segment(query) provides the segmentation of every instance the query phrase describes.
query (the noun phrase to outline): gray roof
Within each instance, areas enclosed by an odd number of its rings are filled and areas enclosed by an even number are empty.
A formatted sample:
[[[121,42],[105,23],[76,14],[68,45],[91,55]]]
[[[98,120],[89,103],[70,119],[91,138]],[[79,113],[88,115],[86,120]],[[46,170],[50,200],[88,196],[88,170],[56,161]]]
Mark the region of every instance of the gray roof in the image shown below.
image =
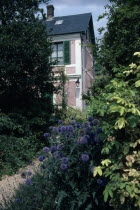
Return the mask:
[[[48,18],[47,22],[46,20],[47,26],[48,35],[58,35],[62,34],[77,33],[85,32],[88,29],[90,21],[92,21],[92,17],[91,13],[86,13],[84,14],[73,15],[67,16],[55,17],[49,20]],[[54,24],[59,20],[63,20],[63,23],[58,25]]]

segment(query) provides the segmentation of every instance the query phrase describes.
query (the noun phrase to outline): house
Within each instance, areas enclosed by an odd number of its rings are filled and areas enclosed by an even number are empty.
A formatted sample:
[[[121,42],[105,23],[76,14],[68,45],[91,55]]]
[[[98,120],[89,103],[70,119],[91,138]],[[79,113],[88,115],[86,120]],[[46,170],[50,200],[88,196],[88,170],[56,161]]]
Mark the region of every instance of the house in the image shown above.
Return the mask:
[[[92,51],[91,46],[95,44],[94,30],[93,27],[92,17],[91,13],[82,14],[65,16],[58,17],[54,17],[54,9],[53,5],[47,5],[47,27],[48,35],[51,36],[53,43],[53,48],[54,50],[51,57],[52,61],[58,60],[58,64],[54,67],[54,71],[60,68],[63,68],[66,75],[67,75],[68,81],[66,82],[65,89],[67,97],[67,105],[79,108],[82,110],[85,108],[85,104],[82,98],[82,93],[86,93],[91,85],[91,84],[94,79],[94,60]],[[54,98],[56,104],[59,104],[62,100],[59,95],[55,95]]]

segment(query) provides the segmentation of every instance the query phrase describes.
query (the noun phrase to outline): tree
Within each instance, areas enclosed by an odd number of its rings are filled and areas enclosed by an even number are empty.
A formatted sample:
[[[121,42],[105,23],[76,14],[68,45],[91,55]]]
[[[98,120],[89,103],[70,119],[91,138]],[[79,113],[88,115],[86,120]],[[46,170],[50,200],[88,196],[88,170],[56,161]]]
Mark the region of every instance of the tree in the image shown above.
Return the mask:
[[[41,2],[47,3],[47,0],[26,0],[22,1],[14,0],[2,0],[0,4],[0,19],[2,24],[0,26],[0,83],[0,103],[2,111],[6,111],[7,112],[12,111],[12,112],[18,109],[26,111],[31,109],[32,111],[35,107],[39,110],[38,104],[42,110],[47,106],[50,112],[52,105],[52,95],[54,88],[53,83],[52,64],[49,60],[49,55],[50,57],[52,51],[51,47],[51,43],[48,37],[46,30],[46,24],[43,23],[43,21],[37,18],[37,14],[40,10],[38,7]],[[41,11],[44,18],[45,16],[42,10]]]
[[[104,33],[104,37],[100,40],[98,51],[99,59],[101,64],[107,69],[109,73],[113,74],[112,68],[122,66],[120,65],[126,66],[133,60],[134,62],[134,59],[133,54],[139,50],[140,46],[140,37],[139,39],[140,31],[140,1],[138,0],[129,1],[125,0],[109,0],[111,3],[111,5],[107,5],[108,11],[99,17],[99,20],[106,16],[108,19],[107,27],[107,31]],[[100,32],[103,29],[99,29]]]

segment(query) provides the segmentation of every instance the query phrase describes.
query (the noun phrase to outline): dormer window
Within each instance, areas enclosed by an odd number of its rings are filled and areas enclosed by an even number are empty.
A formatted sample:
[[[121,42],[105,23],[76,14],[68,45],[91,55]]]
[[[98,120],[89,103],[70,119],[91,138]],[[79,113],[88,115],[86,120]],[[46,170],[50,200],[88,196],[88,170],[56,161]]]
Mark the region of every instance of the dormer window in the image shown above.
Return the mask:
[[[63,20],[59,20],[55,22],[55,25],[61,25],[63,22]]]

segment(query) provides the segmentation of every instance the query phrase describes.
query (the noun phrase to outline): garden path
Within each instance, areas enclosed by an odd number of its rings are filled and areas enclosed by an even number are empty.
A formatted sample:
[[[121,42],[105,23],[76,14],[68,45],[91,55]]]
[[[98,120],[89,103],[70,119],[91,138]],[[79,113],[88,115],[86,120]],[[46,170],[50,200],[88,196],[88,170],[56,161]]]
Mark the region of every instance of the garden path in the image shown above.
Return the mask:
[[[25,182],[25,179],[21,177],[21,175],[24,171],[25,172],[31,171],[33,175],[36,171],[37,171],[39,167],[38,167],[40,163],[38,160],[35,160],[31,162],[33,163],[24,168],[19,169],[19,170],[16,175],[11,176],[7,176],[3,177],[3,178],[0,182],[0,203],[3,203],[4,199],[5,201],[9,199],[13,196],[15,189],[16,189],[20,186],[19,185]]]

